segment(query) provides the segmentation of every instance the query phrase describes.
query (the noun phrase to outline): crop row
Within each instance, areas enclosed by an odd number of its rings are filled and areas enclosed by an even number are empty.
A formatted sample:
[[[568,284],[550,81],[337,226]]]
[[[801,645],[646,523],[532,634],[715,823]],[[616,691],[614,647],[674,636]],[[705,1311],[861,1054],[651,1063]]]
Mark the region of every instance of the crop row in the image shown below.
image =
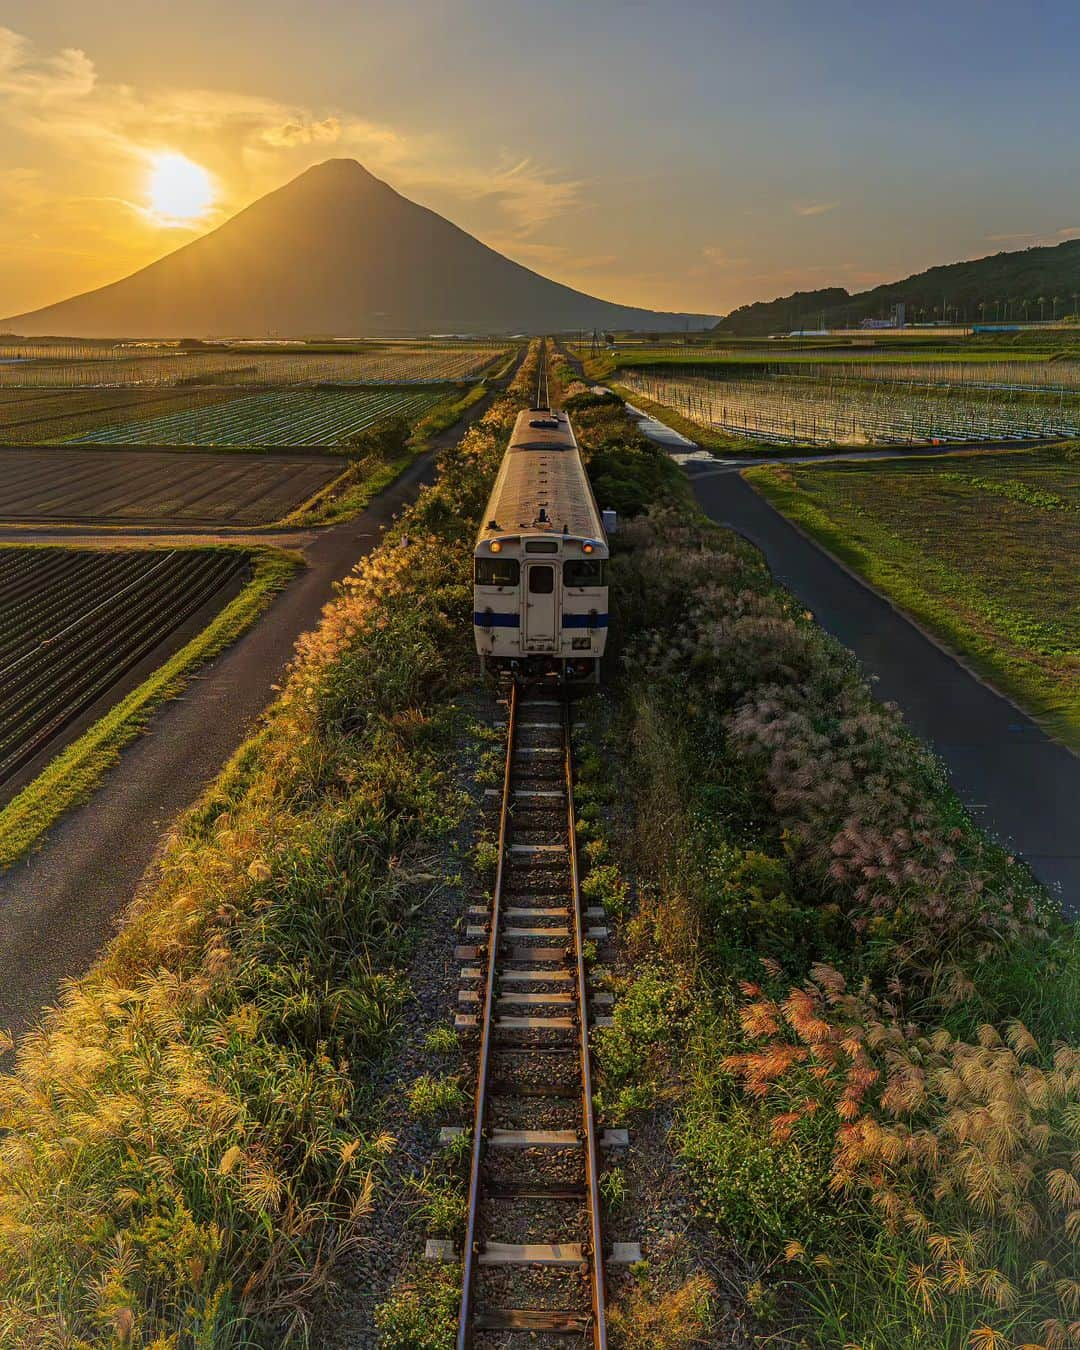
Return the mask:
[[[820,379],[786,373],[727,378],[698,374],[667,374],[636,368],[620,375],[626,387],[695,421],[735,435],[777,443],[852,444],[918,443],[1072,437],[1080,435],[1080,395],[1051,396],[966,386],[940,387],[922,383],[836,378]]]
[[[262,393],[213,407],[194,408],[134,423],[95,430],[73,439],[83,443],[208,446],[237,446],[252,445],[299,446],[339,445],[361,432],[393,417],[415,418],[441,399],[441,393],[429,391],[399,391],[301,390]]]
[[[310,383],[399,384],[433,384],[472,379],[493,363],[506,348],[473,346],[388,347],[360,352],[326,353],[272,353],[171,351],[155,355],[123,355],[111,360],[49,360],[0,363],[0,387],[165,386],[206,382],[226,384],[286,385]]]
[[[59,733],[194,613],[246,565],[243,553],[225,550],[85,550],[0,548],[0,784],[47,747]]]

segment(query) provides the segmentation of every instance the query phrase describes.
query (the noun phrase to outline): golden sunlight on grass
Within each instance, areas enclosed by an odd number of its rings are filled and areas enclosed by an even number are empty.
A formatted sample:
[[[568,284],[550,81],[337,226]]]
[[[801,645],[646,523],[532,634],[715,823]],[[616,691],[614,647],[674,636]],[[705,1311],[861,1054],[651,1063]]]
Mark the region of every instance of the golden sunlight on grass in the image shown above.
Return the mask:
[[[213,204],[216,195],[213,181],[206,169],[181,154],[174,152],[163,152],[153,155],[148,183],[149,204],[152,211],[163,224],[195,221],[205,215]]]

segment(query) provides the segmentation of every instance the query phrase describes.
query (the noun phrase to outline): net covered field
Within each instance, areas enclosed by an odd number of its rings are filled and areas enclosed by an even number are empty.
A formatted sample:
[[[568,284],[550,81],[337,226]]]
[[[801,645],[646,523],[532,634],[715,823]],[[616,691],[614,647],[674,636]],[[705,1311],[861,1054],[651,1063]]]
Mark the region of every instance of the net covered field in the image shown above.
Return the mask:
[[[1080,580],[1075,563],[1080,554],[1080,450],[1034,450],[849,464],[753,469],[748,475],[777,506],[972,660],[975,665],[1038,713],[1073,745],[1080,745]]]
[[[308,383],[405,384],[435,384],[469,380],[482,373],[509,350],[505,346],[388,344],[354,352],[222,351],[155,349],[149,353],[116,348],[109,357],[82,355],[74,359],[38,354],[29,359],[10,358],[0,361],[0,388],[20,387],[71,388],[103,386],[169,386],[207,382],[234,385],[283,385]]]
[[[445,397],[443,390],[367,390],[299,389],[277,392],[267,392],[120,425],[100,427],[71,439],[80,443],[139,445],[211,446],[335,446],[394,417],[417,418]]]
[[[737,436],[781,444],[901,444],[1080,437],[1080,390],[992,382],[981,365],[972,367],[962,383],[928,377],[925,366],[912,366],[901,376],[895,366],[849,367],[832,363],[815,366],[765,368],[738,374],[630,368],[618,376],[628,390],[671,408],[691,421]]]
[[[276,521],[315,495],[343,471],[341,461],[324,457],[248,456],[145,451],[56,449],[0,449],[0,519],[11,521],[42,521],[259,525]]]
[[[46,548],[0,548],[0,788],[16,772],[53,743],[69,724],[201,608],[248,566],[246,557],[241,551],[216,549],[150,550],[89,550]]]

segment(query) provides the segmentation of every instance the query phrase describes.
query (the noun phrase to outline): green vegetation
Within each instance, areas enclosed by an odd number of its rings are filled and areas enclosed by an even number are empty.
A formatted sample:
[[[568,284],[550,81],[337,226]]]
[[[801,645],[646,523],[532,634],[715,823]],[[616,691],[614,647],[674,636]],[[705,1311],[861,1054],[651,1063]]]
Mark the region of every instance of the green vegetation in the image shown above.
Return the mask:
[[[633,1112],[675,1113],[672,1145],[694,1187],[699,1213],[737,1248],[745,1305],[778,1342],[878,1350],[921,1344],[939,1350],[1068,1345],[1080,1270],[1075,1243],[1078,1052],[1077,941],[1025,870],[973,828],[935,761],[870,694],[851,659],[773,582],[757,550],[706,521],[676,493],[667,507],[636,518],[620,532],[611,575],[623,664],[615,699],[599,722],[604,748],[583,758],[584,798],[621,804],[588,848],[598,864],[617,863],[635,884],[612,1028],[598,1037],[600,1103],[605,1117],[634,1125]],[[661,1297],[683,1302],[665,1321],[666,1344],[710,1343],[709,1287],[698,1278]],[[628,1344],[644,1344],[657,1291],[621,1299],[614,1314]]]
[[[460,804],[447,782],[458,714],[451,696],[473,673],[468,633],[471,534],[522,395],[516,390],[496,404],[441,461],[438,484],[423,492],[384,544],[348,577],[317,631],[302,640],[289,680],[262,730],[239,751],[221,779],[185,818],[161,859],[154,883],[95,969],[65,992],[62,1002],[20,1046],[17,1072],[0,1083],[0,1345],[106,1344],[223,1350],[252,1340],[279,1344],[301,1334],[303,1306],[336,1258],[362,1240],[365,1217],[378,1202],[383,1158],[395,1147],[371,1101],[370,1070],[385,1052],[406,993],[400,966],[432,881],[424,862],[457,822]],[[410,1303],[403,1293],[383,1316],[387,1344],[424,1345],[406,1330]],[[429,1333],[438,1323],[424,1311],[412,1323]]]
[[[883,318],[896,303],[905,303],[910,321],[992,322],[1076,316],[1080,297],[1080,242],[1068,241],[1056,246],[1037,247],[931,268],[925,272],[857,294],[834,287],[741,306],[724,318],[717,328],[736,334],[762,334],[808,328],[849,326],[864,318]]]
[[[261,548],[252,551],[253,575],[241,592],[201,631],[62,752],[0,811],[0,869],[6,868],[34,847],[53,823],[72,806],[87,798],[108,768],[118,759],[121,750],[139,734],[156,708],[177,695],[198,668],[222,650],[253,623],[301,565],[296,556],[277,549]]]
[[[239,396],[242,391],[217,388],[182,389],[119,387],[71,391],[44,390],[36,388],[0,390],[0,445],[40,445],[78,436],[99,426],[106,420],[115,425],[127,424],[181,409],[206,408],[226,402]]]
[[[1047,450],[786,468],[767,466],[745,471],[749,481],[798,525],[913,616],[1070,745],[1080,748],[1080,607],[1075,564],[1080,546],[1080,459],[1074,447]]]
[[[410,1114],[419,1119],[427,1119],[459,1111],[465,1102],[465,1095],[459,1081],[453,1077],[436,1077],[425,1073],[415,1080],[409,1089],[408,1095]]]

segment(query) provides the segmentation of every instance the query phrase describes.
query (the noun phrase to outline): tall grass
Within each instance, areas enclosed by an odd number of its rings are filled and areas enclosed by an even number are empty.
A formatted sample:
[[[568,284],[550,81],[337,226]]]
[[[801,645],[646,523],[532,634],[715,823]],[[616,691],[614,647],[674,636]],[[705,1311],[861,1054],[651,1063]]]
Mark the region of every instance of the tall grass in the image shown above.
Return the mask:
[[[774,584],[757,551],[707,522],[675,493],[672,506],[637,517],[622,530],[611,573],[623,667],[612,743],[620,748],[619,783],[632,808],[619,854],[636,872],[637,909],[626,929],[635,976],[616,1003],[614,1030],[600,1038],[601,1099],[627,1110],[676,1098],[675,1145],[696,1189],[699,1210],[735,1245],[752,1272],[746,1299],[777,1331],[826,1348],[1065,1346],[1080,1335],[1078,1122],[1080,1113],[1075,936],[1024,868],[974,829],[931,755],[906,732],[896,710],[874,701],[853,660]],[[635,438],[609,409],[600,427],[578,429],[588,448]],[[666,1024],[647,1014],[663,998]]]
[[[469,535],[522,395],[511,391],[441,461],[440,474],[382,546],[347,578],[316,631],[301,639],[287,683],[267,720],[170,840],[154,883],[93,971],[66,989],[58,1007],[19,1045],[16,1071],[0,1083],[0,1346],[133,1346],[213,1348],[289,1340],[303,1331],[306,1303],[343,1253],[364,1239],[364,1219],[378,1203],[381,1162],[394,1147],[369,1105],[369,1075],[400,1015],[405,991],[400,965],[414,920],[436,880],[432,859],[457,810],[447,786],[449,697],[467,676]]]

